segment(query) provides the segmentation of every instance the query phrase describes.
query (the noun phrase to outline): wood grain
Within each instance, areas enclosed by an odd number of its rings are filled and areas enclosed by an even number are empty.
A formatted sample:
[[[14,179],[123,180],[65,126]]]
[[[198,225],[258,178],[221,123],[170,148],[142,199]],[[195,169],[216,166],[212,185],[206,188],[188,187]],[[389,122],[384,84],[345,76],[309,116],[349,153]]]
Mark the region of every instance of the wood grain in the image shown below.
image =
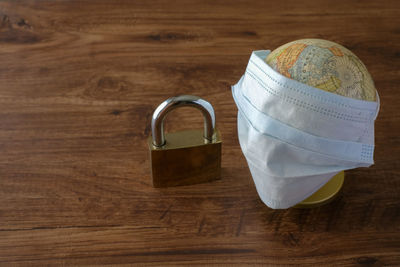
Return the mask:
[[[45,265],[144,264],[157,266],[178,265],[237,265],[400,266],[400,138],[399,93],[400,75],[400,3],[396,1],[288,1],[120,1],[9,1],[0,1],[0,265],[41,266]],[[343,192],[337,200],[325,206],[308,210],[272,210],[263,205],[258,196],[238,143],[236,131],[236,108],[229,89],[243,73],[252,50],[271,49],[300,38],[321,38],[340,43],[354,52],[365,63],[376,83],[382,104],[376,127],[375,166],[347,172]],[[199,185],[158,189],[151,186],[147,141],[152,110],[167,97],[183,93],[197,95],[210,101],[214,106],[223,141],[221,180]],[[202,127],[202,118],[198,112],[188,109],[168,117],[167,131]]]

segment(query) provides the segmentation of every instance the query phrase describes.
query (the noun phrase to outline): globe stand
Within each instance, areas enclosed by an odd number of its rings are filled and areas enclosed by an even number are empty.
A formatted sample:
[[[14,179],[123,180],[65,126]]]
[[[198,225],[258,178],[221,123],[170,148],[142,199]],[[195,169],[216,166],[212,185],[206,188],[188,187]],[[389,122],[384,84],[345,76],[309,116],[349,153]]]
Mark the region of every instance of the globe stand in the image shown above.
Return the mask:
[[[312,195],[306,199],[294,206],[294,208],[312,208],[324,205],[334,200],[340,191],[343,185],[344,179],[344,171],[342,171],[330,179],[327,183]]]

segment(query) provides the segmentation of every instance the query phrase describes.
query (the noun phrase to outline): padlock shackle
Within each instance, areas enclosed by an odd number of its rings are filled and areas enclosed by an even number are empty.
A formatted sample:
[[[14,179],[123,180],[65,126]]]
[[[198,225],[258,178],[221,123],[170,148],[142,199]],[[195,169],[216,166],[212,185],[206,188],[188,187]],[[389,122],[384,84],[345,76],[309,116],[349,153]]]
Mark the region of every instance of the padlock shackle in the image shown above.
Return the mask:
[[[194,107],[198,109],[202,112],[204,119],[204,137],[207,142],[212,142],[212,140],[215,128],[215,115],[214,110],[211,104],[205,100],[199,97],[190,95],[179,95],[181,96],[172,97],[166,100],[159,105],[154,112],[152,118],[151,126],[152,130],[152,142],[154,146],[158,147],[162,147],[166,143],[165,139],[163,126],[164,120],[169,112],[179,107],[186,107],[184,106]]]

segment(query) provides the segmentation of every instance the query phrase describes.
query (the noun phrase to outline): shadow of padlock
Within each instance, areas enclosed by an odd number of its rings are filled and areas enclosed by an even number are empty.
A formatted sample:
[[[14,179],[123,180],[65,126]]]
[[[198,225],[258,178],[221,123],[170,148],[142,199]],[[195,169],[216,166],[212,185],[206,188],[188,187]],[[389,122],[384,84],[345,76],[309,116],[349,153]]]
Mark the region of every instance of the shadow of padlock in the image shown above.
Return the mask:
[[[196,96],[184,95],[172,97],[161,103],[153,113],[151,125],[152,131],[152,136],[148,138],[148,143],[150,151],[150,156],[152,183],[154,187],[164,187],[195,184],[212,181],[220,178],[221,168],[221,149],[222,143],[219,132],[215,127],[215,114],[212,105],[208,102]],[[204,119],[204,131],[200,130],[190,130],[168,133],[164,136],[163,122],[169,112],[179,107],[184,107],[186,106],[193,107],[198,109],[202,112]]]

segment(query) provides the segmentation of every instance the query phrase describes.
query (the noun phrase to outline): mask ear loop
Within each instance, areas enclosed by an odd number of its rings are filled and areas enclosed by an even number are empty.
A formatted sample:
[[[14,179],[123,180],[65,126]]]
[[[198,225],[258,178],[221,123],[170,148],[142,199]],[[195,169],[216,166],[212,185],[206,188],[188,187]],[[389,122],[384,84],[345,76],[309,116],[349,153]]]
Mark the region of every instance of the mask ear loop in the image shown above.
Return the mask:
[[[374,119],[375,121],[377,117],[380,109],[380,99],[377,89],[376,91],[377,105],[375,116],[374,115]]]

